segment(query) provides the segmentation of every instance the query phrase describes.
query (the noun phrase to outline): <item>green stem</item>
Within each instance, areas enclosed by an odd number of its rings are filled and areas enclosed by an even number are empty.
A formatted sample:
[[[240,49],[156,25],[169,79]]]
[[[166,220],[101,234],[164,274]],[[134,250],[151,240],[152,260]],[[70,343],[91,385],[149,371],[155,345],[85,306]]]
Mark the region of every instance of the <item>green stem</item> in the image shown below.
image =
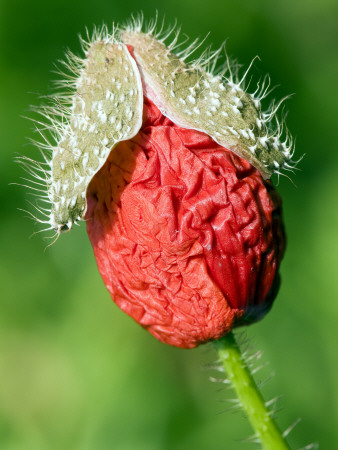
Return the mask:
[[[229,333],[224,337],[214,342],[219,358],[238,397],[240,403],[248,418],[255,433],[259,439],[264,450],[291,450],[274,421],[256,384],[250,371],[245,363],[240,350],[232,333]]]

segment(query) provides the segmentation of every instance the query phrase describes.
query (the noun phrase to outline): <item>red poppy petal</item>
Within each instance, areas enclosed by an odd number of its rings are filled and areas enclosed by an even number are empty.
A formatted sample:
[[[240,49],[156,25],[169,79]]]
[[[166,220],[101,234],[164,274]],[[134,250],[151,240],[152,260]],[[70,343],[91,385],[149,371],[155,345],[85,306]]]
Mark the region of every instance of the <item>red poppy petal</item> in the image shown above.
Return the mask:
[[[136,137],[120,144],[114,149],[105,165],[92,180],[88,192],[87,228],[101,275],[116,304],[161,341],[180,347],[189,348],[211,339],[217,339],[229,331],[239,319],[251,321],[261,317],[271,305],[276,289],[278,267],[284,248],[284,234],[280,214],[280,198],[268,183],[264,182],[259,172],[247,162],[219,145],[204,133],[178,127],[165,117],[151,101],[145,98],[143,127]]]

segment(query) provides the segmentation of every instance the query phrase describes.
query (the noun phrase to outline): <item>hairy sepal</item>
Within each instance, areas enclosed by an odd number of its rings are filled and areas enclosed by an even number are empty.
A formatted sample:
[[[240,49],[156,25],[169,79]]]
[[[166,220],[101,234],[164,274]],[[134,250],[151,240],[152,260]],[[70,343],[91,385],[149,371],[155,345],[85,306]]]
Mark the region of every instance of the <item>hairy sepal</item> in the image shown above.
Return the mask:
[[[156,39],[151,33],[144,33],[137,29],[128,28],[121,32],[122,42],[133,46],[134,53],[142,75],[146,95],[153,101],[163,114],[182,127],[195,129],[207,133],[218,143],[250,162],[253,166],[257,168],[265,179],[284,168],[288,169],[292,154],[292,145],[288,145],[288,138],[285,143],[280,141],[281,129],[277,120],[277,126],[274,130],[270,124],[275,118],[273,110],[264,114],[261,109],[260,99],[246,92],[239,81],[235,82],[231,73],[229,78],[222,78],[207,71],[200,65],[189,65],[185,63],[184,59],[177,56],[160,40]]]
[[[113,148],[120,142],[131,138],[136,135],[142,125],[143,93],[140,75],[135,62],[124,44],[107,42],[102,39],[89,45],[79,77],[76,81],[76,91],[72,100],[71,113],[67,123],[63,127],[62,136],[57,145],[53,150],[51,165],[51,178],[49,184],[48,193],[51,204],[50,226],[58,232],[69,230],[74,222],[84,218],[86,211],[86,196],[87,188],[94,175],[98,172],[105,162]]]

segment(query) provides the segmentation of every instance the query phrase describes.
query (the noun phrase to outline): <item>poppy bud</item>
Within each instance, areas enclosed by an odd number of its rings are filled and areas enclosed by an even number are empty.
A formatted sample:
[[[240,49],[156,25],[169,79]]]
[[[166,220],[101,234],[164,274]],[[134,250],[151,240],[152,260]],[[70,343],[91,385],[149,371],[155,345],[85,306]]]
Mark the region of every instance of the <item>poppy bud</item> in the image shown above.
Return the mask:
[[[262,112],[261,103],[269,88],[263,84],[254,94],[248,94],[245,85],[245,75],[240,81],[229,62],[223,73],[213,74],[219,51],[192,64],[185,63],[192,47],[178,56],[173,53],[175,42],[168,47],[150,31],[143,33],[139,24],[116,30],[110,35],[105,27],[95,33],[90,42],[83,42],[86,57],[81,59],[69,53],[66,65],[75,75],[69,80],[71,91],[69,108],[56,98],[54,109],[46,107],[42,112],[57,133],[47,171],[37,162],[33,169],[48,174],[46,180],[51,210],[46,220],[41,220],[59,236],[60,232],[70,230],[73,224],[84,218],[101,275],[116,304],[161,341],[179,347],[190,348],[207,341],[220,338],[235,326],[259,320],[270,308],[279,287],[278,271],[285,244],[280,198],[268,180],[272,174],[292,169],[293,146],[289,136],[282,142],[283,127],[275,116],[279,105],[272,105],[269,111]]]

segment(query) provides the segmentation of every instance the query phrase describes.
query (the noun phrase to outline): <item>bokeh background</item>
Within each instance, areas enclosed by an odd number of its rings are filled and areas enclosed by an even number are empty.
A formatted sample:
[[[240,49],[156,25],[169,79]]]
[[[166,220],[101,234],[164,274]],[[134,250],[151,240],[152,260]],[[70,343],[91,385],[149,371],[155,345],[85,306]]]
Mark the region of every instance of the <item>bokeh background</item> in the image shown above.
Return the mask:
[[[285,220],[288,234],[288,249],[282,265],[282,287],[271,313],[261,322],[246,330],[251,346],[264,352],[263,360],[270,364],[256,376],[262,380],[274,371],[275,375],[264,388],[266,399],[281,395],[278,422],[283,430],[301,417],[301,421],[290,434],[289,441],[294,450],[318,441],[321,449],[338,449],[338,207],[337,133],[338,101],[338,4],[336,0],[287,0],[272,2],[268,0],[174,0],[162,3],[151,1],[83,1],[0,0],[0,9],[0,315],[0,449],[5,450],[92,450],[247,449],[255,446],[242,441],[252,434],[243,416],[226,411],[234,394],[207,380],[213,373],[204,367],[215,360],[212,346],[187,351],[168,347],[152,338],[113,304],[100,278],[84,225],[59,239],[57,243],[45,251],[47,243],[41,235],[29,238],[35,227],[17,208],[29,208],[26,190],[10,185],[25,174],[12,160],[16,154],[38,154],[27,141],[34,136],[32,123],[21,117],[29,114],[29,105],[40,103],[38,95],[51,93],[54,63],[63,57],[66,47],[81,53],[77,35],[92,25],[122,21],[142,8],[146,17],[154,17],[156,7],[161,17],[165,14],[168,25],[177,18],[184,31],[193,38],[211,33],[206,42],[218,46],[227,37],[227,51],[246,68],[255,55],[261,56],[251,71],[254,83],[267,72],[278,86],[272,95],[279,97],[295,93],[287,103],[289,128],[296,137],[297,157],[306,154],[299,166],[301,171],[292,177],[296,186],[284,177],[280,179],[278,189],[283,196]]]

